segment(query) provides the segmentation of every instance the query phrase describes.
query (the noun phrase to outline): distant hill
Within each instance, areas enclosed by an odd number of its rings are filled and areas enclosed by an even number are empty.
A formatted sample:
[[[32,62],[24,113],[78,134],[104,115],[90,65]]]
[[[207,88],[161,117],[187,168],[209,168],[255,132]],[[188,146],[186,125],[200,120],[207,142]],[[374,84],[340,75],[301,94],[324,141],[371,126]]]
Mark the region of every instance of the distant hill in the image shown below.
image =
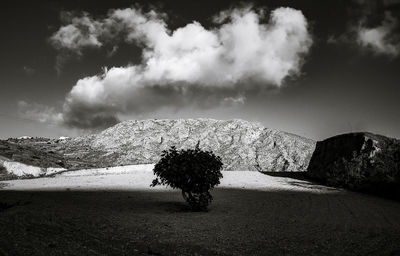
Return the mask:
[[[0,141],[0,154],[3,158],[0,163],[12,161],[45,168],[64,168],[72,170],[77,169],[137,164],[156,163],[160,158],[162,151],[174,146],[178,148],[193,148],[200,140],[200,148],[207,150],[211,150],[222,158],[225,170],[242,171],[246,170],[268,172],[305,172],[315,146],[315,141],[295,135],[263,127],[261,124],[239,120],[190,119],[166,120],[138,120],[124,121],[97,134],[73,138],[52,139],[42,138],[21,138],[4,140]],[[7,178],[7,173],[3,170],[3,176]]]
[[[179,149],[194,147],[199,140],[201,149],[211,150],[222,158],[225,170],[244,170],[274,172],[300,172],[306,170],[315,145],[314,141],[295,135],[267,128],[260,124],[241,120],[187,119],[172,120],[168,119],[156,120],[134,120],[122,122],[98,134],[80,137],[67,141],[65,150],[70,157],[77,156],[89,159],[96,158],[97,165],[104,166],[135,164],[154,163],[158,161],[163,150],[167,149],[171,146],[175,146]]]

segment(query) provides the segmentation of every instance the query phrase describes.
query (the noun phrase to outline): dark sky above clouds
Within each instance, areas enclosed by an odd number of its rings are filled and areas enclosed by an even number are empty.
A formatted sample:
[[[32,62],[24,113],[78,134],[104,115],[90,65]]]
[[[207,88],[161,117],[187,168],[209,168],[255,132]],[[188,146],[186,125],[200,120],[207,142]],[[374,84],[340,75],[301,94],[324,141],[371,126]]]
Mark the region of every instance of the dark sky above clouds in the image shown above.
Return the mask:
[[[294,133],[315,139],[321,139],[341,133],[364,130],[400,138],[400,23],[400,0],[366,1],[308,1],[304,0],[288,1],[137,1],[43,1],[3,1],[0,16],[2,35],[0,51],[0,139],[25,135],[53,137],[93,132],[125,119],[210,117],[220,119],[238,118],[260,122],[266,126]]]

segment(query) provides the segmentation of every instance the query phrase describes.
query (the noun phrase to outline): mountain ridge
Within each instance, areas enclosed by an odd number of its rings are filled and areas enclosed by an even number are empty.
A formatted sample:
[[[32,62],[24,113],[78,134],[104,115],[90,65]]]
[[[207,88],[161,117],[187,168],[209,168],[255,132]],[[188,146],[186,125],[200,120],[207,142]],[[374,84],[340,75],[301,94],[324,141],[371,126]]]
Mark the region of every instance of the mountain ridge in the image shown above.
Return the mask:
[[[14,139],[0,140],[0,156],[4,156],[8,162],[20,163],[45,169],[62,168],[72,170],[139,164],[153,164],[159,160],[163,151],[175,145],[178,149],[194,148],[200,140],[200,148],[212,151],[221,157],[224,164],[224,170],[237,171],[286,172],[305,172],[314,149],[315,141],[300,136],[268,128],[256,122],[250,122],[239,119],[225,120],[219,120],[207,118],[200,118],[196,119],[163,119],[129,120],[121,122],[101,132],[74,138],[60,139],[35,138],[27,139]],[[2,170],[3,179],[9,179],[15,177]],[[3,160],[0,165],[5,165]]]
[[[315,145],[314,141],[300,136],[264,127],[260,123],[244,121],[240,119],[224,120],[219,120],[208,118],[199,118],[195,119],[161,119],[129,120],[121,122],[99,133],[75,138],[67,142],[75,148],[79,145],[83,147],[88,147],[97,152],[102,152],[101,157],[106,166],[153,163],[158,161],[162,151],[167,149],[171,146],[175,146],[179,149],[193,147],[200,141],[200,147],[207,150],[211,150],[221,156],[227,170],[278,171],[305,171]]]

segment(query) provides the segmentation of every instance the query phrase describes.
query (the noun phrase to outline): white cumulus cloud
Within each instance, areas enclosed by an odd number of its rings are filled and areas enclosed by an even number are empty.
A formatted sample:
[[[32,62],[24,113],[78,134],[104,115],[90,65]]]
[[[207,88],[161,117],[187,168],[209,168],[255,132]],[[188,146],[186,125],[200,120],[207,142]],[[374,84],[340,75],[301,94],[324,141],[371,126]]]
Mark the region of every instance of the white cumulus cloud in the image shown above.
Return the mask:
[[[301,11],[283,7],[273,10],[270,14],[268,23],[263,23],[265,12],[247,7],[227,10],[215,17],[215,27],[206,28],[196,21],[171,31],[164,20],[166,14],[160,14],[153,11],[146,13],[137,8],[118,9],[109,12],[106,18],[99,20],[92,19],[88,14],[72,20],[70,24],[61,27],[51,38],[52,44],[59,49],[66,49],[80,53],[87,47],[100,47],[111,42],[115,43],[116,38],[143,47],[141,64],[105,69],[102,74],[83,78],[76,83],[67,96],[64,104],[63,117],[67,125],[78,127],[87,128],[116,123],[118,114],[151,112],[167,106],[175,107],[190,104],[208,107],[227,102],[223,99],[240,99],[241,104],[246,98],[246,92],[267,87],[281,87],[286,77],[300,75],[304,58],[313,43],[308,28],[308,23]]]

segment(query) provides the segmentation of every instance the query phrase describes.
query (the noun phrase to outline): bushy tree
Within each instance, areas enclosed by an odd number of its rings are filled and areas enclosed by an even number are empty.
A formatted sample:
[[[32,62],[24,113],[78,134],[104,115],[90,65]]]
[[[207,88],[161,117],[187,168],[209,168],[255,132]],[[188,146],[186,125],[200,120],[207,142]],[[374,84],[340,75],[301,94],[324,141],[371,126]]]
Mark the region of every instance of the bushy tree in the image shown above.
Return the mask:
[[[209,191],[221,182],[222,175],[221,171],[223,164],[220,157],[215,155],[212,151],[204,151],[199,148],[199,142],[195,148],[196,149],[184,149],[178,150],[173,146],[168,150],[164,150],[159,161],[155,166],[153,170],[157,178],[153,180],[151,186],[162,185],[167,185],[173,188],[181,189],[184,198],[189,204],[193,210],[206,210],[212,200],[212,196]]]

